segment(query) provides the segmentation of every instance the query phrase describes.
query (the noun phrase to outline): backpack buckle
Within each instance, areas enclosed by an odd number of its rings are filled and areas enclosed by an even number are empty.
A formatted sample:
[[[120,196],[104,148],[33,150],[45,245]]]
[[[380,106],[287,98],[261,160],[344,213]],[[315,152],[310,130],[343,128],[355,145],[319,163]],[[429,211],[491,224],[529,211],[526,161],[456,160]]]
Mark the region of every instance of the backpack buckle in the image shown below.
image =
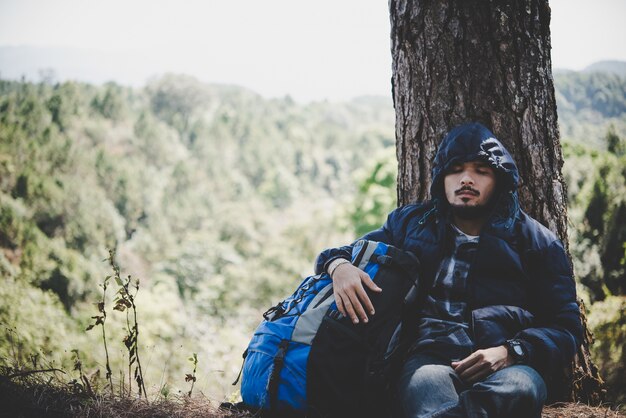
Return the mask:
[[[282,302],[281,302],[275,306],[272,307],[265,312],[263,314],[263,318],[268,321],[271,321],[275,319],[281,315],[284,311],[282,306]]]
[[[393,260],[393,258],[387,255],[376,255],[372,256],[372,261],[381,265],[387,266],[388,265],[392,264]]]

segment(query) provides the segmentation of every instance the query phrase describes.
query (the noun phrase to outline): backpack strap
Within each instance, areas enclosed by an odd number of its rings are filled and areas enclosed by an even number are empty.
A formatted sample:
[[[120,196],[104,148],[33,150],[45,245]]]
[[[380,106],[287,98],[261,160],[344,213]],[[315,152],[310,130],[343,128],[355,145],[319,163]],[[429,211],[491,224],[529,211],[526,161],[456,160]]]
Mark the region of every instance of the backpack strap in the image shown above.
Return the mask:
[[[276,354],[274,358],[273,365],[273,369],[270,376],[268,384],[268,390],[270,398],[270,410],[277,411],[278,407],[278,390],[280,377],[280,373],[284,364],[284,360],[287,349],[289,344],[289,340],[282,339],[280,343]]]
[[[243,370],[245,362],[245,360],[248,354],[248,349],[246,349],[242,355],[243,359],[242,365],[238,375],[236,379],[232,384],[234,387],[238,383],[241,377]]]

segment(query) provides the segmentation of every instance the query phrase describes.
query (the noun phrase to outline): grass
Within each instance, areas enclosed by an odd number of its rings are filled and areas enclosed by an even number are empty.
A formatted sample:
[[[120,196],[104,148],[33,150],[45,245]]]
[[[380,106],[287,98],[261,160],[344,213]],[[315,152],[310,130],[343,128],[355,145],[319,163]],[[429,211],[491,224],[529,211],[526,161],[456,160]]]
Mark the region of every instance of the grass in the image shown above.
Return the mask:
[[[51,418],[70,417],[84,418],[99,417],[157,418],[164,417],[243,418],[250,415],[231,413],[219,410],[219,405],[200,394],[190,398],[187,394],[150,400],[138,395],[121,397],[94,391],[90,394],[84,387],[71,383],[62,384],[58,372],[16,373],[4,367],[0,372],[0,417],[23,418],[47,417]]]
[[[588,405],[575,403],[558,403],[543,409],[542,418],[610,418],[625,417],[625,414],[607,407],[593,407]]]
[[[138,418],[184,417],[189,418],[252,418],[249,414],[227,412],[219,409],[219,403],[210,400],[201,394],[191,397],[187,394],[152,400],[137,396],[115,396],[96,392],[89,394],[80,386],[61,383],[59,371],[31,372],[25,371],[19,372],[6,368],[0,368],[0,417],[23,418],[47,418],[66,417],[89,418],[95,417]],[[545,408],[541,418],[611,418],[626,417],[624,414],[606,407],[592,407],[584,404],[560,403]]]

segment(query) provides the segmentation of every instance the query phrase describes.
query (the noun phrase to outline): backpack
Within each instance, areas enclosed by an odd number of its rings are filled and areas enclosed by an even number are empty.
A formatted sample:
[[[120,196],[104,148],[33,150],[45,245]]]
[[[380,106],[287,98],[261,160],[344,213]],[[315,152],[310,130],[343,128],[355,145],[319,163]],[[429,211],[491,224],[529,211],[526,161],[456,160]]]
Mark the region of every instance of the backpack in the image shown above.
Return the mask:
[[[383,291],[379,293],[366,290],[377,312],[366,323],[354,324],[339,312],[333,296],[332,279],[325,273],[305,278],[293,294],[264,313],[264,319],[257,328],[245,353],[241,377],[241,394],[244,404],[249,408],[275,416],[296,416],[319,417],[349,416],[376,417],[387,416],[392,377],[399,371],[400,362],[407,347],[406,326],[402,327],[403,318],[415,305],[420,284],[418,279],[419,263],[415,255],[380,242],[360,240],[353,247],[352,264],[364,270]]]

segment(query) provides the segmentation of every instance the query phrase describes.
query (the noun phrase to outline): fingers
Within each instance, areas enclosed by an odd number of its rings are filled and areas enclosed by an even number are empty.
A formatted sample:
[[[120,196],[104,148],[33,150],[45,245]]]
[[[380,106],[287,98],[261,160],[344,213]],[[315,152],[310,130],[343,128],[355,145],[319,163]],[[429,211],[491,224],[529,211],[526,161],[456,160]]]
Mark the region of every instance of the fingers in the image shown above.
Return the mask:
[[[344,316],[349,317],[355,325],[361,321],[367,324],[368,320],[368,314],[372,316],[375,312],[374,307],[368,295],[365,290],[364,286],[375,292],[383,291],[373,282],[368,274],[352,265],[346,263],[337,266],[332,276],[333,282],[335,299],[338,309]]]
[[[364,309],[361,301],[359,298],[359,294],[362,293],[367,299],[367,296],[362,288],[359,284],[359,288],[355,289],[355,293],[350,293],[348,294],[352,307],[356,314],[357,318],[366,323],[368,322],[368,318],[367,314]],[[359,323],[358,319],[355,321],[353,317],[353,323]],[[369,305],[371,306],[371,301],[370,303],[368,298]]]
[[[351,301],[348,295],[345,295],[341,297],[345,312],[344,314],[345,316],[350,318],[354,324],[358,324],[359,320],[356,312],[355,311],[354,306]]]
[[[467,382],[473,382],[481,378],[486,376],[491,373],[489,365],[481,362],[478,362],[467,369],[458,376],[462,379]]]
[[[353,323],[357,324],[360,322],[359,319],[365,323],[369,321],[366,313],[357,294],[357,291],[352,292],[348,291],[335,291],[335,300],[339,311],[345,316],[350,318]],[[367,297],[367,296],[361,286],[360,292]],[[371,303],[368,298],[369,305],[371,306]]]
[[[360,303],[356,304],[353,301],[356,299],[358,302],[358,298],[350,296],[350,292],[342,290],[336,289],[335,288],[334,293],[335,301],[338,309],[343,316],[350,318],[353,323],[358,324],[359,322],[359,317],[363,318],[365,316],[364,322],[367,322],[367,317],[364,313]]]
[[[342,297],[341,296],[338,292],[334,291],[334,295],[336,304],[339,311],[344,317],[348,317],[347,311],[345,308]]]
[[[367,311],[371,316],[375,313],[373,305],[370,299],[362,286],[358,286],[356,290],[356,295],[361,303],[360,302],[360,306],[362,303],[362,308]],[[368,319],[367,318],[367,314],[364,315],[366,315],[365,319]],[[361,318],[363,319],[362,315]],[[364,321],[367,322],[366,320]]]
[[[478,379],[482,375],[483,369],[485,365],[482,361],[480,356],[476,352],[461,361],[456,362],[452,362],[451,365],[454,369],[458,376],[463,380],[467,382],[472,382]]]
[[[378,286],[376,284],[370,277],[368,274],[361,270],[360,274],[361,282],[371,290],[377,292],[382,292],[382,289]]]
[[[453,367],[456,373],[460,375],[466,370],[470,367],[472,366],[479,361],[479,358],[476,351],[469,356],[462,360],[457,362],[452,362],[451,366]]]
[[[500,346],[486,349],[478,350],[466,358],[460,361],[451,363],[452,367],[462,380],[472,383],[477,381],[506,366],[506,360],[508,353],[505,347]]]
[[[351,277],[342,277],[338,275],[334,281],[334,291],[335,299],[338,309],[344,316],[349,317],[355,325],[361,321],[368,323],[368,313],[373,314],[374,308],[359,279],[358,275]]]

